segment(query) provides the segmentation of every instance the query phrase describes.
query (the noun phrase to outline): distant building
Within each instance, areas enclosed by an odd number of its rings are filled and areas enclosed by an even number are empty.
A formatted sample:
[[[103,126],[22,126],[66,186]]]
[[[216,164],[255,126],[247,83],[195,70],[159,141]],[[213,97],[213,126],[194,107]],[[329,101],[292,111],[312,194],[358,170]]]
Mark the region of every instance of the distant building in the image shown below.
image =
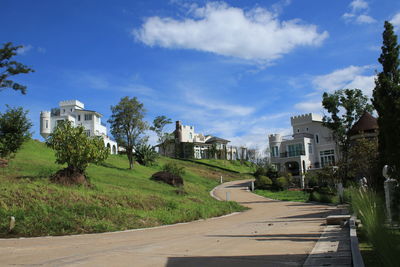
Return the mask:
[[[291,117],[291,122],[293,134],[289,136],[282,136],[279,134],[273,134],[269,135],[269,145],[271,153],[271,163],[275,165],[278,170],[290,172],[293,176],[298,178],[303,177],[308,170],[321,168],[327,166],[334,165],[337,161],[339,156],[338,149],[331,130],[323,126],[321,116],[310,113],[302,115]]]
[[[171,157],[186,158],[205,159],[212,158],[234,160],[246,155],[245,148],[239,148],[232,146],[228,146],[229,140],[209,135],[204,135],[201,133],[195,133],[194,127],[182,125],[180,121],[176,121],[176,126],[175,130],[172,134],[173,138],[167,141],[165,145],[157,145],[160,154]]]
[[[107,129],[105,124],[100,121],[103,115],[97,112],[92,110],[88,110],[84,109],[84,104],[77,100],[68,100],[59,102],[59,108],[54,108],[50,111],[42,111],[40,115],[40,133],[42,137],[46,138],[52,133],[54,129],[60,121],[64,121],[68,120],[75,126],[82,126],[85,128],[85,132],[87,136],[101,136],[103,139],[106,147],[110,148],[111,154],[117,154],[118,146],[116,142],[110,138],[107,134]]]

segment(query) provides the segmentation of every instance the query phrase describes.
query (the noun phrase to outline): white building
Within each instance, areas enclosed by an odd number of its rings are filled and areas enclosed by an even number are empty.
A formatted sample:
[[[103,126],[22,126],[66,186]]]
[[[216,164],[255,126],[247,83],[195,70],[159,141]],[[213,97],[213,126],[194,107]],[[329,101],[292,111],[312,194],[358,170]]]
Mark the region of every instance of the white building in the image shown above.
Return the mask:
[[[291,123],[294,133],[290,136],[282,136],[279,134],[273,134],[269,135],[269,145],[271,153],[271,163],[274,164],[279,171],[286,171],[292,173],[293,176],[298,178],[303,177],[308,170],[321,168],[325,166],[333,165],[337,162],[339,154],[336,144],[333,138],[332,131],[322,125],[322,117],[313,113],[291,117]]]
[[[100,122],[103,115],[97,112],[92,110],[88,110],[84,109],[84,104],[77,100],[68,100],[59,102],[59,108],[55,108],[50,111],[42,111],[40,115],[40,133],[43,138],[47,138],[53,131],[59,121],[64,121],[66,120],[71,121],[72,125],[77,126],[83,126],[87,135],[90,136],[102,136],[106,147],[110,148],[111,154],[117,154],[118,146],[116,142],[110,138],[107,134],[107,129],[104,123]]]

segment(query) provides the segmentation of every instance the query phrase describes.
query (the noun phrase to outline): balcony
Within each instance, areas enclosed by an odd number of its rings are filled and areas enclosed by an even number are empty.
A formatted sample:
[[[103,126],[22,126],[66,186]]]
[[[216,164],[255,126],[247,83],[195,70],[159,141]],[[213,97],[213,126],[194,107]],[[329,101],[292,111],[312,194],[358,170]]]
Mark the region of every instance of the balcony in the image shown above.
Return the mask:
[[[305,150],[300,150],[302,151],[292,151],[280,153],[280,156],[281,158],[294,157],[305,155]]]

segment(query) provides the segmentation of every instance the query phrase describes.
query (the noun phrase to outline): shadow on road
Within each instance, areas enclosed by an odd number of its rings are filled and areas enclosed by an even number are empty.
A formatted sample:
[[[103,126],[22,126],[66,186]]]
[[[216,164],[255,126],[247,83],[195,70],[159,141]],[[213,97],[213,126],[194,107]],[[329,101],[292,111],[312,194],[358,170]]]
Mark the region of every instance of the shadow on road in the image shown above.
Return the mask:
[[[307,255],[299,254],[286,254],[282,255],[271,255],[249,256],[230,256],[194,257],[169,257],[166,265],[167,267],[186,266],[184,267],[193,266],[205,266],[218,267],[227,266],[231,267],[256,266],[301,266],[305,260]]]

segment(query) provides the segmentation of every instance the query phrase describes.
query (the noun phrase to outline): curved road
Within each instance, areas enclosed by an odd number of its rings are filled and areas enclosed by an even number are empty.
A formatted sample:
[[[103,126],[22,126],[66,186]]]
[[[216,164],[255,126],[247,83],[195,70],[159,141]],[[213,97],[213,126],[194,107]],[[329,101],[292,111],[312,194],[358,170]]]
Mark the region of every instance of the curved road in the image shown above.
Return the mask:
[[[230,191],[231,199],[251,208],[246,212],[210,219],[175,225],[139,230],[109,233],[56,237],[45,237],[21,239],[0,239],[0,266],[15,265],[76,266],[189,266],[298,266],[303,264],[307,256],[311,251],[323,230],[323,223],[326,216],[334,207],[314,204],[276,201],[260,197],[247,191],[248,181],[237,181],[224,184],[216,188],[214,192],[217,197],[224,199],[226,191]]]

